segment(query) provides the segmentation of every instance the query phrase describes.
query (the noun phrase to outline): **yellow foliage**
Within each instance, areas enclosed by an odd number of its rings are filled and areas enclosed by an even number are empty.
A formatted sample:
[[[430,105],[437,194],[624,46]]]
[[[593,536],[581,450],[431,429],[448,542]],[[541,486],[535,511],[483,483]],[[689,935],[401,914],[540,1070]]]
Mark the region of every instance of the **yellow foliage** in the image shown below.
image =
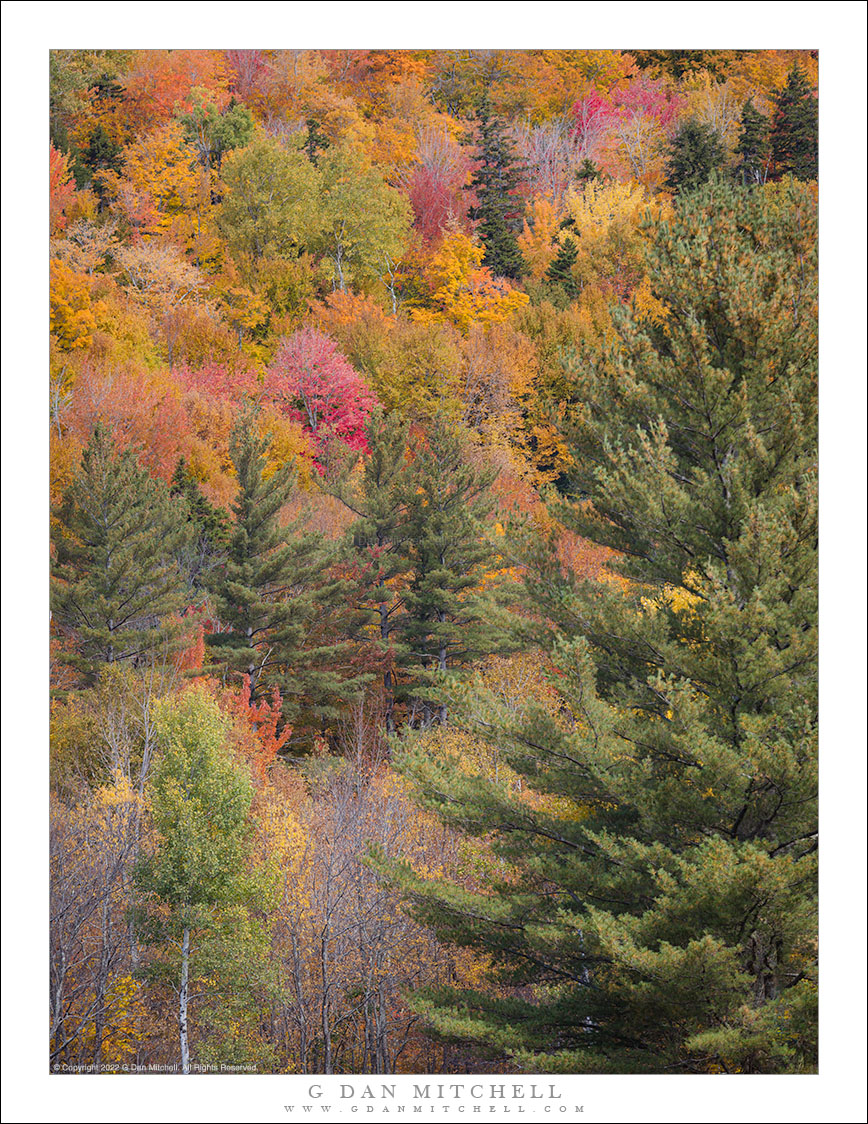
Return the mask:
[[[557,239],[561,214],[550,199],[544,196],[536,196],[527,209],[527,216],[524,220],[522,232],[517,239],[519,247],[530,269],[531,275],[535,280],[540,280],[545,274],[557,254]]]
[[[66,263],[55,258],[50,261],[49,269],[50,289],[50,329],[57,341],[58,347],[65,352],[89,347],[93,341],[92,334],[96,327],[96,313],[102,310],[99,302],[91,303],[91,282],[87,275],[74,272]]]
[[[530,301],[526,294],[514,288],[503,278],[495,278],[487,267],[481,266],[485,250],[474,243],[470,237],[457,230],[447,234],[427,265],[424,279],[430,292],[424,306],[411,309],[413,318],[422,323],[452,322],[464,333],[473,323],[490,324],[503,323]]]
[[[648,201],[645,189],[641,184],[619,182],[612,180],[602,181],[592,180],[584,183],[581,188],[573,187],[568,189],[564,202],[566,211],[573,220],[576,232],[583,239],[595,240],[604,238],[612,225],[619,220],[634,223]]]
[[[123,173],[105,172],[100,175],[105,187],[114,200],[113,209],[125,218],[132,228],[146,236],[170,232],[180,216],[190,216],[201,202],[204,193],[201,172],[192,150],[185,140],[182,125],[176,121],[169,121],[154,132],[127,146]],[[192,232],[192,223],[188,222],[183,231],[189,236]],[[207,192],[210,203],[210,182]]]

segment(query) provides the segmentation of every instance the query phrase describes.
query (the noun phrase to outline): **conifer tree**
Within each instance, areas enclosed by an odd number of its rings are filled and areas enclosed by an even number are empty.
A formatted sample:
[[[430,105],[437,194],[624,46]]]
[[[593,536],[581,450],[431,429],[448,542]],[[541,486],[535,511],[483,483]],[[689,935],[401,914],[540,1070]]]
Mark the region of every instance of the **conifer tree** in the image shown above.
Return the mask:
[[[691,118],[682,125],[672,140],[667,163],[667,186],[676,191],[691,190],[706,182],[714,171],[722,166],[724,158],[724,150],[717,134],[712,128]]]
[[[737,170],[743,184],[760,184],[766,181],[770,161],[769,124],[767,118],[753,106],[753,100],[749,99],[744,105],[741,118],[741,130],[736,151],[738,156]]]
[[[803,70],[795,62],[785,85],[776,97],[771,130],[771,149],[776,178],[791,174],[801,180],[817,179],[818,173],[818,100],[810,86]]]
[[[170,496],[182,496],[187,505],[190,532],[184,553],[180,562],[193,588],[199,588],[203,583],[208,572],[225,557],[232,534],[232,526],[227,512],[211,503],[204,495],[184,458],[179,458],[170,485]]]
[[[571,298],[578,296],[579,287],[571,269],[578,259],[578,249],[572,237],[566,235],[561,243],[557,255],[547,270],[546,278],[553,283],[560,285]]]
[[[554,509],[563,524],[613,551],[610,582],[587,582],[566,575],[554,551],[541,547],[527,556],[538,638],[553,664],[557,706],[530,705],[519,719],[478,689],[457,698],[452,719],[491,743],[536,796],[531,802],[509,787],[409,751],[399,763],[441,818],[466,832],[491,838],[504,877],[478,893],[420,876],[404,866],[374,859],[410,896],[417,916],[446,938],[492,956],[496,983],[520,989],[508,995],[446,991],[418,995],[414,1005],[442,1035],[483,1043],[527,1072],[770,1073],[813,1071],[816,1066],[817,894],[817,456],[816,215],[810,192],[792,182],[747,191],[716,182],[677,198],[673,218],[654,227],[647,268],[667,319],[657,326],[620,311],[617,344],[574,365],[572,500]]]
[[[469,209],[469,217],[478,223],[476,232],[485,248],[484,265],[488,266],[495,275],[518,279],[526,273],[527,267],[517,241],[525,206],[515,191],[521,180],[521,167],[517,164],[503,124],[493,116],[487,94],[481,102],[475,116],[478,133],[479,164],[473,174],[469,188],[475,192],[477,204]]]
[[[294,475],[290,465],[269,473],[267,462],[268,438],[259,436],[255,411],[248,410],[240,416],[232,432],[230,450],[240,489],[233,507],[236,521],[227,559],[211,578],[221,630],[206,637],[215,657],[230,672],[249,678],[251,703],[262,699],[278,685],[284,701],[284,716],[289,722],[301,715],[320,722],[338,713],[338,702],[350,700],[362,682],[344,669],[346,648],[326,632],[329,617],[335,614],[347,591],[344,583],[328,576],[337,554],[317,532],[303,530],[303,514],[283,527],[280,512],[291,499]]]
[[[395,681],[394,664],[403,651],[397,621],[403,609],[403,597],[398,580],[411,569],[405,550],[408,531],[404,505],[404,492],[408,471],[406,456],[409,423],[395,413],[386,413],[378,406],[369,417],[366,428],[369,453],[358,463],[354,455],[349,457],[342,469],[328,487],[356,517],[347,532],[357,564],[357,587],[354,599],[359,613],[353,633],[375,650],[369,661],[386,660],[383,671],[384,715],[387,730],[394,730]]]
[[[442,694],[446,672],[458,672],[472,661],[504,648],[508,642],[499,625],[493,588],[481,589],[487,575],[490,580],[500,561],[487,535],[485,524],[493,503],[488,492],[494,473],[474,466],[465,440],[452,424],[437,416],[417,452],[403,490],[406,525],[406,556],[413,572],[403,596],[403,611],[398,622],[403,646],[400,659],[401,696],[409,701],[411,725],[430,726],[434,721],[445,724],[448,711]]]
[[[99,423],[82,455],[80,470],[54,517],[52,535],[55,552],[52,565],[51,606],[55,622],[71,637],[71,649],[61,657],[81,674],[85,683],[94,684],[103,665],[123,661],[136,661],[166,642],[171,632],[165,619],[181,607],[186,593],[186,580],[176,560],[189,544],[188,507],[182,498],[171,499],[165,485],[139,466],[133,449],[117,450],[109,430]]]

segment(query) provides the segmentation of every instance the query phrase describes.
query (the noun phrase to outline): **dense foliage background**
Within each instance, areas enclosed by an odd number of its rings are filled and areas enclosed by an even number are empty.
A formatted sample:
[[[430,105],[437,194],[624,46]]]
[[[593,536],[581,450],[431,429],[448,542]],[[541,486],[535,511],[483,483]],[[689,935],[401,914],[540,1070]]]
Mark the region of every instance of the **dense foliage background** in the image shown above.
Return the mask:
[[[52,586],[50,1055],[52,1064],[239,1064],[264,1072],[489,1072],[802,1073],[816,1070],[817,58],[813,51],[55,51],[50,54],[50,391]]]

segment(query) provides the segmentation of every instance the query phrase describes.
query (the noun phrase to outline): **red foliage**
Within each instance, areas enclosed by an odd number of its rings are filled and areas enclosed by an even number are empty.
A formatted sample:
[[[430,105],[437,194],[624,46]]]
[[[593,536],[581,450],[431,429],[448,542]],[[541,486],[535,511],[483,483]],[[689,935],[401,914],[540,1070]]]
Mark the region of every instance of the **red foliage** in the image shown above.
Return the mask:
[[[294,420],[298,421],[312,437],[317,451],[323,451],[330,441],[339,440],[353,450],[368,451],[365,430],[367,419],[377,400],[361,376],[338,350],[336,343],[325,334],[310,328],[304,328],[283,339],[266,374],[264,386],[265,398]]]
[[[148,374],[132,370],[102,369],[88,362],[78,376],[65,422],[71,435],[85,445],[97,422],[101,421],[111,429],[120,449],[132,444],[142,448],[141,461],[156,475],[169,482],[180,457],[186,454],[191,436],[188,416],[183,406],[179,389],[169,374]]]
[[[251,765],[255,779],[264,780],[267,770],[275,761],[278,753],[288,742],[292,732],[292,727],[285,725],[279,733],[277,729],[281,714],[281,698],[279,690],[275,686],[270,700],[263,699],[255,705],[250,702],[250,678],[245,675],[240,693],[230,695],[230,713],[248,724],[256,736],[256,748],[251,759]]]
[[[174,368],[173,375],[184,390],[196,390],[217,399],[239,403],[248,397],[256,399],[262,395],[262,385],[254,369],[247,367],[232,367],[219,363],[210,363],[193,370],[187,365]]]
[[[62,231],[68,221],[64,211],[65,207],[72,201],[75,195],[75,187],[71,179],[68,163],[68,157],[57,150],[50,141],[49,217],[50,221],[50,235]]]

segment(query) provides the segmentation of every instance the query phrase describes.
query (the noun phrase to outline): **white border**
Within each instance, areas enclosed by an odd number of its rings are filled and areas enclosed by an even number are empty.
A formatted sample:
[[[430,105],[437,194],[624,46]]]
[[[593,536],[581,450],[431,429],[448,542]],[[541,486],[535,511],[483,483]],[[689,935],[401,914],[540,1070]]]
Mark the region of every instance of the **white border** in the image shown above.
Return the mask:
[[[821,1076],[817,1077],[744,1078],[574,1077],[557,1080],[588,1121],[864,1120],[865,1032],[864,818],[865,360],[865,5],[861,3],[536,3],[528,6],[454,3],[246,3],[239,6],[161,3],[21,3],[3,3],[3,416],[3,574],[5,582],[2,676],[4,755],[4,856],[3,1119],[11,1121],[260,1121],[292,1119],[282,1106],[299,1100],[315,1078],[263,1077],[203,1078],[179,1085],[169,1078],[51,1080],[45,1072],[47,920],[45,814],[47,789],[46,624],[48,458],[43,387],[47,361],[45,239],[46,228],[47,52],[50,46],[211,46],[271,43],[340,47],[416,47],[496,44],[501,47],[673,45],[820,49],[821,167],[821,454],[822,458],[821,673],[823,835],[822,900]],[[339,1112],[335,1107],[326,1119],[394,1119],[396,1114]],[[524,1119],[553,1119],[524,1112]]]

